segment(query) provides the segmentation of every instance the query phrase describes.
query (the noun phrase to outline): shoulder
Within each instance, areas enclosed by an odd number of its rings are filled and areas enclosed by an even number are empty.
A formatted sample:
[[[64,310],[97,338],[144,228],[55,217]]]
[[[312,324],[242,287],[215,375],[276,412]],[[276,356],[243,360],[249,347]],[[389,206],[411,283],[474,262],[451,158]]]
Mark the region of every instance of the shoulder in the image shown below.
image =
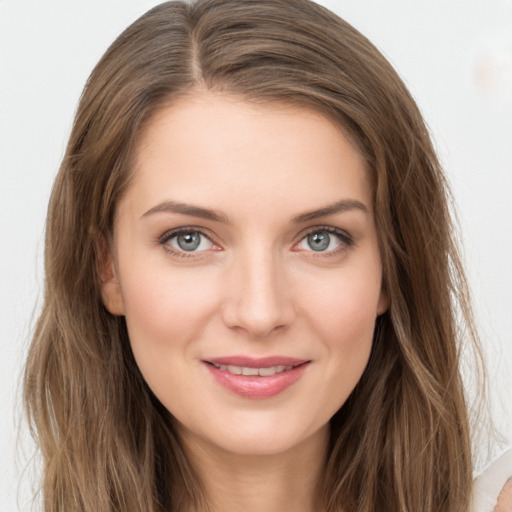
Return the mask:
[[[512,478],[509,478],[506,483],[499,495],[496,507],[494,512],[512,512]]]
[[[512,449],[509,449],[481,473],[476,479],[474,483],[473,506],[471,512],[512,512]]]

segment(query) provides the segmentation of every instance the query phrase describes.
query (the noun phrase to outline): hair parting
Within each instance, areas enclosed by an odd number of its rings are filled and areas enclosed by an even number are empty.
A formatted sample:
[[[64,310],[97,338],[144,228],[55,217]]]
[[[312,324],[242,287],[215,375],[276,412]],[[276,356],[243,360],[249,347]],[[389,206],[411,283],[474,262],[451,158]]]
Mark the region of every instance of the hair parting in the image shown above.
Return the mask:
[[[373,45],[345,21],[309,0],[200,0],[194,3],[168,2],[155,7],[132,24],[112,44],[93,71],[82,94],[67,149],[49,201],[45,247],[45,295],[26,365],[24,399],[33,434],[37,438],[43,462],[42,492],[45,512],[150,512],[208,510],[208,498],[182,446],[171,415],[150,391],[133,359],[124,318],[111,315],[103,305],[100,289],[102,258],[112,239],[116,205],[129,185],[139,136],[157,112],[184,96],[209,90],[266,105],[289,105],[322,113],[342,128],[365,159],[373,181],[374,206],[389,310],[378,318],[370,361],[354,392],[331,420],[330,448],[319,492],[325,512],[467,512],[472,482],[471,448],[467,405],[459,371],[461,334],[471,343],[477,343],[463,270],[458,256],[450,213],[448,188],[419,109],[396,72]]]

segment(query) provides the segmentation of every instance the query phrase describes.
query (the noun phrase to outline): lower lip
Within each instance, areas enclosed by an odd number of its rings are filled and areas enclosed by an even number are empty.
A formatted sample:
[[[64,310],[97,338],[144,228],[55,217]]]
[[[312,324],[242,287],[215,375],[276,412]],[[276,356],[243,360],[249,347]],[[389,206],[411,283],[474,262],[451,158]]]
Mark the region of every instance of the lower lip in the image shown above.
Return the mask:
[[[279,394],[291,386],[300,379],[309,363],[305,363],[293,368],[271,376],[250,376],[238,375],[225,371],[219,369],[210,364],[204,363],[217,382],[230,391],[245,398],[260,399],[270,398]]]

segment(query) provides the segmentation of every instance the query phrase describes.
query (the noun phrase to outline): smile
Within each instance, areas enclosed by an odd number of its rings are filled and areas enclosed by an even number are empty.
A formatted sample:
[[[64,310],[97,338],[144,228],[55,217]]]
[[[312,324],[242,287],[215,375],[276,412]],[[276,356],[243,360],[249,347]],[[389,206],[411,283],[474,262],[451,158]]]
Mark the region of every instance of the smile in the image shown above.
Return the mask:
[[[256,359],[241,357],[230,357],[203,361],[215,381],[230,392],[245,398],[262,399],[270,398],[283,392],[297,382],[302,376],[311,361],[289,358],[279,357]]]
[[[231,365],[217,365],[213,363],[212,364],[214,367],[222,371],[227,371],[232,374],[236,375],[253,376],[257,376],[266,377],[275,375],[275,374],[290,370],[294,368],[294,366],[276,366],[255,368],[251,367],[247,367]]]

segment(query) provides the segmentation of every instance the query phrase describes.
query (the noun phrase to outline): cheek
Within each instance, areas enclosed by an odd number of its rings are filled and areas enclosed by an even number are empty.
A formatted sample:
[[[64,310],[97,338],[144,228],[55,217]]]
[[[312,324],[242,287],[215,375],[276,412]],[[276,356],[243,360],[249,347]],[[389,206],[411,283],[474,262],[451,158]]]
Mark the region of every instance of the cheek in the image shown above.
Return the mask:
[[[380,272],[340,272],[339,275],[332,276],[324,281],[317,280],[309,289],[315,291],[304,296],[303,302],[305,310],[309,311],[309,316],[319,329],[323,329],[328,339],[337,340],[343,343],[350,344],[351,340],[355,341],[372,335],[377,314],[380,295]]]
[[[152,331],[156,334],[170,331],[180,334],[190,331],[190,327],[202,316],[207,315],[213,308],[215,293],[215,283],[201,268],[177,269],[166,263],[153,262],[143,266],[138,266],[136,261],[126,262],[129,271],[121,272],[124,278],[121,284],[124,305],[128,324],[133,324],[133,329],[142,328],[146,331]]]
[[[207,279],[196,269],[190,272],[174,271],[167,266],[155,265],[139,269],[135,264],[130,267],[130,272],[124,274],[125,278],[122,283],[122,290],[127,327],[133,352],[138,364],[148,383],[152,381],[151,374],[157,375],[161,366],[169,365],[169,361],[178,361],[186,352],[191,343],[199,336],[203,328],[218,308],[214,298],[219,295],[215,292],[215,286],[211,279]],[[175,357],[180,353],[180,358]]]
[[[316,292],[308,295],[304,300],[310,324],[318,338],[322,340],[322,349],[328,365],[328,383],[326,391],[335,403],[336,410],[348,396],[359,380],[366,366],[371,351],[380,292],[380,273],[369,279],[365,274],[340,275],[338,279],[331,279],[321,287],[317,285]]]

